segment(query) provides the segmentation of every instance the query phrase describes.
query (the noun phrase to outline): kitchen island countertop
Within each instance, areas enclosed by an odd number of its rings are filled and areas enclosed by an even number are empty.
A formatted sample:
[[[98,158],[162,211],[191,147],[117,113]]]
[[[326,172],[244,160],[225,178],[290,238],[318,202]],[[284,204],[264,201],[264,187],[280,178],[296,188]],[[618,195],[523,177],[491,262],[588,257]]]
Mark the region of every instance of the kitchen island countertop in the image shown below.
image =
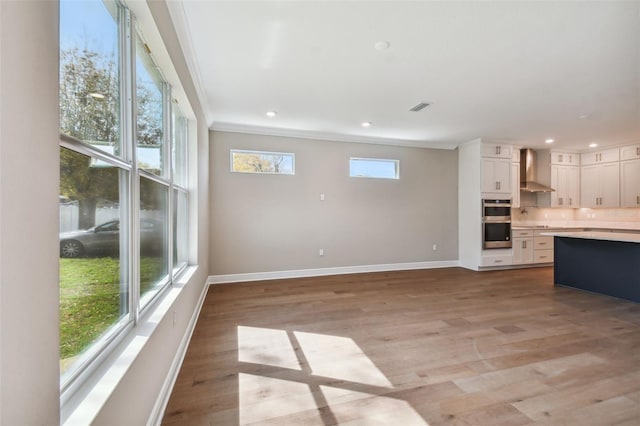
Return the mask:
[[[551,231],[542,233],[541,235],[559,237],[597,240],[612,241],[623,242],[640,243],[640,233],[626,232],[600,232],[596,231],[560,232]]]

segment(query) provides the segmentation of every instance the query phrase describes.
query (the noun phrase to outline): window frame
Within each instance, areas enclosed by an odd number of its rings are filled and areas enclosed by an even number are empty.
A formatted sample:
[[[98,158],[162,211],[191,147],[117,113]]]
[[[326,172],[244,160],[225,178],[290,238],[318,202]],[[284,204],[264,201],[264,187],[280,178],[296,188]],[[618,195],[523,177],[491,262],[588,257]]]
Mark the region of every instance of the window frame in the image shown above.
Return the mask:
[[[184,263],[175,269],[173,262],[173,225],[174,219],[173,198],[174,190],[182,192],[186,197],[187,213],[184,219],[188,221],[191,192],[188,188],[190,179],[189,160],[191,139],[190,134],[190,119],[183,113],[185,154],[183,167],[185,180],[184,185],[178,185],[173,182],[173,150],[174,138],[172,114],[173,102],[171,87],[155,60],[151,57],[162,80],[162,131],[162,151],[164,166],[160,176],[138,167],[137,155],[136,77],[135,73],[136,55],[136,34],[144,41],[133,14],[128,7],[117,0],[113,0],[109,7],[117,8],[117,18],[113,19],[118,28],[117,53],[120,78],[119,87],[120,105],[120,152],[113,155],[77,138],[60,133],[59,146],[87,156],[94,160],[102,162],[126,172],[127,180],[121,187],[124,213],[120,224],[120,238],[126,240],[120,248],[126,247],[126,253],[120,257],[121,274],[126,274],[128,290],[128,313],[110,325],[101,336],[86,347],[65,373],[60,375],[60,401],[62,406],[68,403],[89,378],[138,325],[146,314],[154,309],[179,277],[191,265],[188,253]],[[168,241],[163,251],[167,264],[167,274],[154,285],[153,294],[140,295],[140,180],[142,176],[162,185],[167,190],[166,217],[163,222]],[[187,230],[191,225],[187,222]],[[187,238],[187,253],[189,245]]]
[[[349,177],[352,178],[377,179],[389,180],[392,181],[400,179],[400,160],[398,159],[369,158],[364,157],[349,157]],[[366,161],[384,163],[393,163],[395,166],[395,177],[379,176],[352,175],[352,161]]]
[[[230,149],[230,172],[233,173],[251,174],[262,175],[276,175],[295,176],[295,153],[257,150]],[[250,154],[279,156],[277,155],[288,156],[291,158],[292,167],[291,168],[291,173],[275,172],[271,172],[267,171],[263,172],[253,171],[248,171],[234,170],[234,153]]]

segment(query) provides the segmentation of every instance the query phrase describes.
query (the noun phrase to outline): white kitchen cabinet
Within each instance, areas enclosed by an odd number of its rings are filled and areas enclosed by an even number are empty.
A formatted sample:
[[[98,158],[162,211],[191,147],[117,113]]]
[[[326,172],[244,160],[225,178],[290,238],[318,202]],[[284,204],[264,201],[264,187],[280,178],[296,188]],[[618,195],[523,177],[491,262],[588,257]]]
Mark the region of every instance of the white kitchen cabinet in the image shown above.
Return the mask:
[[[534,254],[533,255],[534,246],[533,237],[535,232],[531,229],[512,229],[512,252],[513,254],[512,263],[516,265],[521,264],[528,264],[533,262]]]
[[[491,193],[497,196],[505,196],[511,199],[511,158],[507,159],[487,158],[482,158],[482,168],[481,172],[482,176],[482,180],[481,191],[484,193]]]
[[[534,248],[533,237],[529,237],[527,238],[514,238],[512,247],[513,253],[513,257],[512,262],[514,265],[523,264],[528,264],[533,263],[534,259]]]
[[[604,150],[591,152],[581,154],[580,160],[582,166],[602,163],[617,162],[620,160],[620,149],[618,148]]]
[[[621,198],[621,207],[640,207],[640,159],[634,160],[624,161],[620,162],[620,176]]]
[[[548,249],[550,250],[534,250],[534,258],[533,262],[536,263],[549,263],[554,262],[554,254],[552,249]]]
[[[551,151],[551,165],[567,165],[580,166],[580,154],[556,151]]]
[[[512,208],[520,208],[520,162],[511,162],[511,197],[512,201],[511,204]]]
[[[512,159],[512,146],[510,145],[489,143],[482,143],[481,148],[481,156],[487,158],[497,158]]]
[[[512,162],[519,163],[520,163],[520,149],[515,147],[512,147]]]
[[[583,166],[581,169],[581,206],[592,208],[614,208],[620,206],[620,162],[613,162],[611,163],[598,164]]]
[[[575,166],[569,166],[551,165],[551,187],[555,189],[551,194],[551,207],[575,208],[580,207],[580,168]]]
[[[620,148],[620,160],[622,161],[627,160],[640,159],[640,145],[631,145],[633,146],[629,146]]]
[[[534,237],[533,263],[539,264],[542,263],[550,263],[554,261],[554,243],[552,236],[541,235],[550,231],[548,229],[544,230],[537,229],[533,231]]]

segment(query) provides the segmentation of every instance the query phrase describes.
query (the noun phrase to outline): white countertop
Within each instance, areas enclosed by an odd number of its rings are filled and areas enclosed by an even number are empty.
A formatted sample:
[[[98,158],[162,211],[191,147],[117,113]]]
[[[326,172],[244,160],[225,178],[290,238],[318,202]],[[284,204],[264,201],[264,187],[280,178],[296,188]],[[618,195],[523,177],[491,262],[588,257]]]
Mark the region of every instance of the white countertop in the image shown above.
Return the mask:
[[[589,231],[565,232],[555,232],[551,231],[542,233],[541,235],[574,238],[587,239],[611,241],[627,242],[636,243],[640,243],[640,234],[636,233],[612,232],[593,232]]]

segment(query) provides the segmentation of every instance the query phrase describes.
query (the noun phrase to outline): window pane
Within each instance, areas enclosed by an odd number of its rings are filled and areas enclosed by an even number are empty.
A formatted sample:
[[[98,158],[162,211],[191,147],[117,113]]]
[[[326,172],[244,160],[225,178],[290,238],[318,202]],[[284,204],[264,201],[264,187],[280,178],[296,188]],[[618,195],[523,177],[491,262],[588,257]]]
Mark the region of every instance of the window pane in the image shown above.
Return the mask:
[[[157,175],[163,175],[165,171],[165,163],[163,147],[163,83],[157,68],[147,50],[145,45],[138,35],[136,46],[136,72],[137,120],[137,161],[140,168]]]
[[[124,195],[119,189],[128,182],[127,172],[116,167],[103,165],[95,166],[92,158],[61,147],[60,160],[60,351],[62,373],[66,372],[80,354],[108,332],[114,324],[129,313],[127,273],[127,264],[121,260],[121,254],[126,253],[126,238],[121,238],[120,229],[122,224],[126,223],[126,214],[124,207]]]
[[[61,132],[90,144],[106,152],[121,156],[120,137],[120,118],[118,30],[116,7],[113,2],[96,0],[79,1],[61,0],[60,5],[60,84],[59,88]]]
[[[173,255],[174,269],[177,269],[186,264],[188,255],[187,252],[188,248],[187,244],[188,238],[188,202],[187,193],[179,190],[174,190],[174,227],[173,225],[174,238]]]
[[[178,107],[174,106],[172,115],[173,121],[172,149],[173,151],[173,177],[175,184],[185,187],[187,186],[187,131],[188,127],[186,118],[182,114]]]
[[[140,181],[140,288],[140,296],[147,295],[147,297],[141,297],[141,308],[148,302],[151,297],[164,283],[168,275],[167,225],[168,199],[168,188],[164,185],[141,176]]]
[[[279,174],[295,174],[295,155],[291,153],[283,153],[259,151],[251,151],[231,150],[231,169],[233,172],[256,173]]]
[[[376,159],[360,158],[350,158],[350,177],[384,178],[387,179],[399,179],[399,161],[397,160]]]

